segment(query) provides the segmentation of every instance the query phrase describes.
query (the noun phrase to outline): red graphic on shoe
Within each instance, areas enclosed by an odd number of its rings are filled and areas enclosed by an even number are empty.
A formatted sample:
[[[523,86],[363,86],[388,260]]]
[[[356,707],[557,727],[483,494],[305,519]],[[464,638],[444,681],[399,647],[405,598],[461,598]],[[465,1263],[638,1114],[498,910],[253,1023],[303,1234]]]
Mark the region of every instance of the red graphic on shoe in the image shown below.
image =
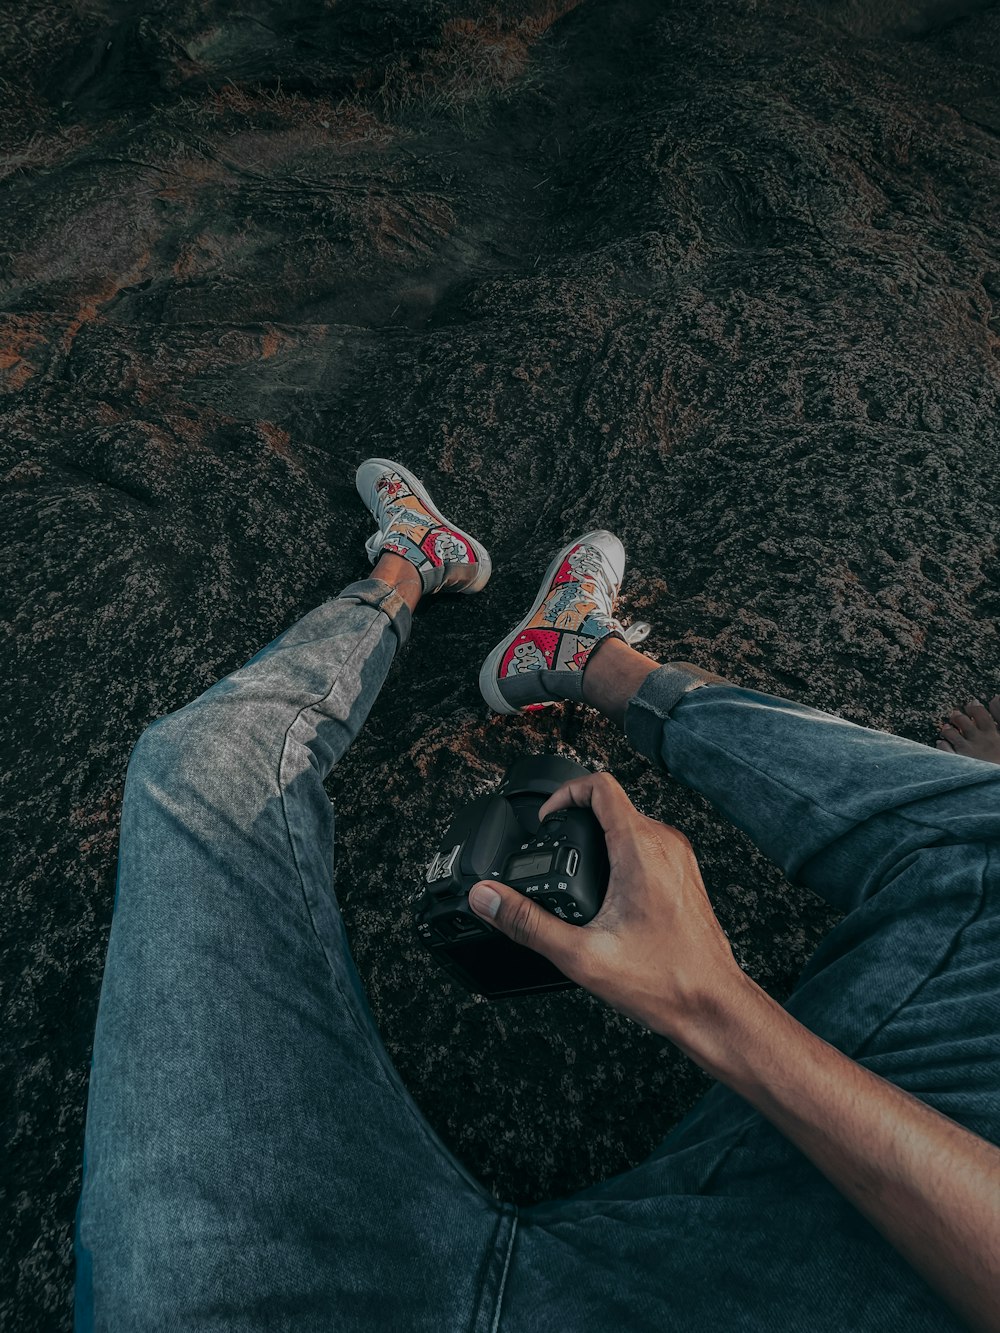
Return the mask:
[[[578,580],[570,563],[569,555],[564,560],[552,582],[553,585],[569,582],[574,582]],[[577,546],[570,555],[579,550]]]
[[[397,477],[394,481],[389,479],[388,475],[383,474],[376,483],[376,491],[382,493],[383,498],[389,501],[395,500],[399,495],[410,493],[402,479]]]
[[[475,554],[467,542],[458,534],[452,530],[439,525],[428,532],[420,542],[420,548],[435,567],[442,565],[446,562],[475,563]]]
[[[567,668],[576,670],[583,671],[594,643],[592,642],[586,647],[580,649],[569,658],[566,664]]]
[[[597,548],[579,543],[569,551],[552,582],[553,585],[570,582],[581,583],[592,580],[596,569],[603,565],[603,559]]]
[[[499,676],[503,678],[536,670],[551,669],[560,637],[558,632],[535,629],[528,629],[520,632],[509,647],[500,664]]]

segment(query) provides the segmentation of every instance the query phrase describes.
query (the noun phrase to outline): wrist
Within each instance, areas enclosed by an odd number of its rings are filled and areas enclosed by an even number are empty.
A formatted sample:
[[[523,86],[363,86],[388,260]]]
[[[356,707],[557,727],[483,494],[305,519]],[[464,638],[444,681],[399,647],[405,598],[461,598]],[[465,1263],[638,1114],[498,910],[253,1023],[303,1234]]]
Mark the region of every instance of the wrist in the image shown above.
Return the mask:
[[[738,966],[734,964],[734,970],[707,992],[663,1033],[677,1045],[698,1065],[719,1080],[739,1090],[753,1072],[753,1054],[767,1029],[786,1012]]]

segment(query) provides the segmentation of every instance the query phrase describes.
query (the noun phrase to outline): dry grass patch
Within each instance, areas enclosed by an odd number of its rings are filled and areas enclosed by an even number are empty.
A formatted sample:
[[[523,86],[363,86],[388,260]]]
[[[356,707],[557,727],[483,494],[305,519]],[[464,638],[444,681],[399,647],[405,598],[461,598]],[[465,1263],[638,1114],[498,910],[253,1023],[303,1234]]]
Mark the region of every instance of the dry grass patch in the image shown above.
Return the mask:
[[[375,96],[382,114],[388,117],[415,106],[431,112],[446,111],[464,120],[468,111],[492,99],[509,97],[514,83],[525,75],[532,46],[559,19],[574,8],[581,0],[558,0],[536,14],[513,20],[498,9],[488,10],[476,18],[458,18],[443,25],[441,48],[405,55],[388,67]]]
[[[313,98],[282,90],[279,79],[274,89],[260,85],[239,85],[228,79],[221,87],[212,91],[196,105],[199,111],[213,118],[241,118],[250,125],[277,128],[309,127],[321,131],[321,139],[335,142],[340,149],[358,145],[378,145],[398,138],[398,131],[386,124],[371,110],[346,97],[336,102],[326,98]]]
[[[53,110],[32,91],[16,87],[4,79],[0,79],[0,181],[24,172],[53,167],[71,155],[77,148],[93,139],[96,131],[81,124],[61,125]]]

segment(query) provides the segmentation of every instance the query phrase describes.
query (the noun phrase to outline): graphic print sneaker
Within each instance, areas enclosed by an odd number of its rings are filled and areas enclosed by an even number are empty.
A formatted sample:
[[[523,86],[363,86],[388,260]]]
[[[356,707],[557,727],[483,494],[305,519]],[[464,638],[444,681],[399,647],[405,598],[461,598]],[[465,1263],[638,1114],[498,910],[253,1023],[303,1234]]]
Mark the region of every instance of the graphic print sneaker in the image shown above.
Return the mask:
[[[400,463],[380,458],[370,458],[361,463],[356,473],[356,487],[379,527],[366,543],[366,550],[373,566],[384,551],[408,559],[419,571],[424,594],[443,592],[474,593],[485,587],[492,573],[490,556],[484,546],[445,517],[435,505],[420,480]]]
[[[480,690],[490,707],[501,714],[545,708],[566,700],[583,702],[583,672],[593,647],[609,634],[633,645],[645,638],[651,628],[643,621],[626,630],[614,614],[625,565],[625,551],[620,540],[604,529],[591,531],[567,544],[554,557],[544,575],[536,598],[526,617],[494,647],[483,664],[479,678]]]

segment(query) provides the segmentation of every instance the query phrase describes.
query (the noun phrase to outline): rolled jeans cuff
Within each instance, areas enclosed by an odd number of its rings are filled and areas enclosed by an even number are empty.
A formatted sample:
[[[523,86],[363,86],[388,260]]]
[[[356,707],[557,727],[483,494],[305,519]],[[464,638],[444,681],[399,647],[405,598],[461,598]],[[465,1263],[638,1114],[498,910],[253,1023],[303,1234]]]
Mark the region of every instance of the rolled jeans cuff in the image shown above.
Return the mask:
[[[627,738],[635,748],[661,770],[667,771],[662,754],[662,738],[663,726],[671,711],[688,691],[709,684],[733,685],[732,681],[685,661],[675,661],[664,664],[648,674],[626,706],[624,718],[624,729]]]
[[[348,600],[372,606],[381,611],[389,618],[390,625],[397,639],[399,648],[404,647],[410,636],[412,624],[412,613],[408,605],[395,587],[376,577],[371,577],[348,584],[339,595],[339,600]]]

